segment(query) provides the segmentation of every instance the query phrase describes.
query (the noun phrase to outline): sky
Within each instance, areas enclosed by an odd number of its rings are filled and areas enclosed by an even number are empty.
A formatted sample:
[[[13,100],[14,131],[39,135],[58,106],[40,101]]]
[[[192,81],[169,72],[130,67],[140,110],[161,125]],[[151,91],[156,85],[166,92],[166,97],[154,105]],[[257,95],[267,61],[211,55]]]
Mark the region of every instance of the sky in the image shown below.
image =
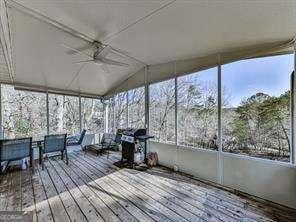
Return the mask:
[[[293,53],[288,55],[284,55],[245,60],[239,61],[227,64],[222,66],[222,88],[229,96],[229,106],[234,107],[239,105],[241,101],[259,92],[265,93],[271,96],[279,96],[290,89],[290,74],[292,73],[294,66],[294,57]],[[199,72],[199,81],[212,81],[217,82],[217,68],[213,68],[211,69]]]

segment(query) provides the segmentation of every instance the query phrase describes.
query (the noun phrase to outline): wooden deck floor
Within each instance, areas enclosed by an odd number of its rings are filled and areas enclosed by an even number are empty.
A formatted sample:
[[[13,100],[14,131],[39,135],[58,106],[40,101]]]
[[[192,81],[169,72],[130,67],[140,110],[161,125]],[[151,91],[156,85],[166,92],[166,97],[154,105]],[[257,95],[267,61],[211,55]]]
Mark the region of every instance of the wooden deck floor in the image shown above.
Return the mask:
[[[51,158],[46,162],[44,171],[37,167],[34,174],[29,170],[11,170],[0,180],[0,210],[20,210],[33,212],[33,221],[144,221],[252,221],[295,221],[296,215],[295,211],[281,206],[271,206],[265,202],[260,202],[239,196],[211,185],[174,173],[162,168],[156,168],[143,172],[127,169],[119,169],[112,164],[119,159],[118,154],[113,153],[107,161],[106,156],[97,156],[87,153],[76,152],[69,155],[69,166],[58,158]]]

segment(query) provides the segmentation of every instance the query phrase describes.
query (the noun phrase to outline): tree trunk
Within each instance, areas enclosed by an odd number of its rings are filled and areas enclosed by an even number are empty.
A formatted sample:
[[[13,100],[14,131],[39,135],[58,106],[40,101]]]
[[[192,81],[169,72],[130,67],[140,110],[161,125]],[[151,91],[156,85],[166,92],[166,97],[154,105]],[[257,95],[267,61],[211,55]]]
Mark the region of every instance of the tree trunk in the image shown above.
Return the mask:
[[[64,96],[59,100],[60,99],[56,99],[58,104],[57,111],[57,122],[58,120],[57,127],[57,132],[59,133],[63,132],[64,120],[64,110],[65,96]]]

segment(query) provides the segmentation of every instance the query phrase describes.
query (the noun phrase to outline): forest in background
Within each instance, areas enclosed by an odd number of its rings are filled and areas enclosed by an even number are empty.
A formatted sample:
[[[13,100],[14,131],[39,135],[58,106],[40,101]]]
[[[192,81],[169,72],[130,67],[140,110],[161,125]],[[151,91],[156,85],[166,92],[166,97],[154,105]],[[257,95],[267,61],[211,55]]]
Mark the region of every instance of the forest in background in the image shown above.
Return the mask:
[[[46,102],[46,94],[26,91],[16,90],[12,86],[1,84],[2,96],[2,103],[3,123],[4,137],[9,138],[24,137],[31,136],[37,139],[46,135],[47,131]],[[80,134],[79,105],[79,101],[78,97],[68,96],[63,95],[49,94],[49,131],[51,134],[58,133],[66,133],[70,135]],[[103,105],[99,99],[82,98],[81,101],[82,127],[86,129],[88,133],[102,133],[104,128],[103,111]]]
[[[222,143],[224,151],[277,160],[289,161],[291,145],[290,136],[291,131],[290,126],[290,90],[277,97],[259,92],[241,101],[237,107],[231,107],[228,100],[232,95],[226,93],[228,89],[222,91]],[[178,78],[177,90],[178,124],[178,145],[217,150],[218,146],[217,135],[218,124],[217,103],[217,81],[201,81],[197,75],[184,78]],[[2,99],[3,125],[6,138],[29,136],[37,137],[45,135],[47,127],[46,114],[46,94],[14,90],[13,86],[2,85]],[[149,125],[150,134],[154,136],[156,141],[175,144],[175,83],[173,79],[150,86]],[[116,132],[116,129],[129,127],[138,128],[145,127],[145,101],[144,87],[118,94],[109,100],[109,132]],[[49,94],[49,125],[50,133],[67,133],[71,135],[79,133],[79,106],[78,97]],[[102,101],[95,99],[81,98],[82,128],[87,129],[88,133],[102,133],[104,129],[104,111]],[[129,105],[127,110],[127,102]]]
[[[228,100],[233,96],[227,93],[227,89],[223,88],[222,93],[222,143],[223,151],[240,154],[245,154],[252,156],[284,161],[289,162],[290,158],[291,141],[290,137],[291,131],[290,98],[290,90],[279,96],[271,96],[265,93],[259,92],[241,101],[237,107],[231,107]],[[214,81],[201,81],[193,76],[188,78],[180,78],[177,85],[178,99],[178,124],[178,145],[185,146],[217,150],[218,144],[217,83]],[[175,140],[175,85],[173,79],[165,82],[155,84],[151,86],[150,103],[150,133],[155,136],[156,141],[174,144]]]

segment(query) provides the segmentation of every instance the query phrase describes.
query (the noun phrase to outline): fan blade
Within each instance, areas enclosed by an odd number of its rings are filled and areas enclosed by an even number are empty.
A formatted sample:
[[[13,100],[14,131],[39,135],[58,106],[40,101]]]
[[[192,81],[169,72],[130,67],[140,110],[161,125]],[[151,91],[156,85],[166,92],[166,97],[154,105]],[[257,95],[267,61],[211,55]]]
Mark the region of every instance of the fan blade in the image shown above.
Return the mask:
[[[86,63],[90,62],[94,62],[96,60],[91,59],[93,60],[86,60],[82,61],[74,62],[74,64]]]
[[[125,67],[129,66],[128,64],[124,63],[109,59],[105,58],[104,58],[97,59],[103,63],[111,65],[120,66],[125,66]]]
[[[65,48],[70,49],[70,50],[82,55],[84,55],[90,58],[94,58],[92,56],[86,53],[80,51],[70,46],[63,44],[60,45]]]

